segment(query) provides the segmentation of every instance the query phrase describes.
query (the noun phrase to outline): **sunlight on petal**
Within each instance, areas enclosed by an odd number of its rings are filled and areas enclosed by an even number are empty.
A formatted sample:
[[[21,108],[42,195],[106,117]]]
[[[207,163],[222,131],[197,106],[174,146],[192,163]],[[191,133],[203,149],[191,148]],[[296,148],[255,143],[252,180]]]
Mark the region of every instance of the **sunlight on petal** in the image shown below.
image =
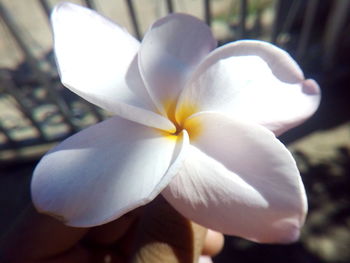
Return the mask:
[[[169,140],[154,129],[116,117],[108,120],[84,130],[69,138],[46,154],[35,169],[32,182],[32,200],[39,211],[63,218],[66,224],[73,226],[88,227],[102,224],[113,220],[133,209],[149,202],[165,187],[176,173],[182,158],[182,150],[188,143],[188,138],[186,134],[177,137],[177,140]]]

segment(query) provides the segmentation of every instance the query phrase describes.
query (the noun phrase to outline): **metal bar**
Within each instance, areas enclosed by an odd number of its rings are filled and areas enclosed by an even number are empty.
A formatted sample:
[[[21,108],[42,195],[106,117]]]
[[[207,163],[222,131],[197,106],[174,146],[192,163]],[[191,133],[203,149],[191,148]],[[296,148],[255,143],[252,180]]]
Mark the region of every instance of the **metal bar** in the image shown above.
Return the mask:
[[[290,31],[292,25],[296,18],[299,8],[301,4],[301,0],[294,0],[292,3],[287,15],[282,26],[280,33],[285,33]]]
[[[12,17],[5,8],[1,2],[0,3],[0,16],[6,25],[21,50],[24,54],[29,63],[34,63],[35,59],[32,55],[28,48],[25,44],[22,38],[17,26],[12,18]]]
[[[39,2],[46,15],[48,19],[50,18],[51,8],[47,2],[46,0],[39,0]]]
[[[87,106],[93,115],[96,117],[97,121],[97,122],[101,122],[101,121],[105,120],[105,116],[99,111],[99,107],[87,101],[83,100],[83,101]]]
[[[174,11],[173,4],[172,0],[166,0],[166,2],[168,13],[173,13]]]
[[[25,101],[23,96],[20,91],[15,85],[11,77],[8,72],[1,72],[0,75],[0,82],[3,86],[7,92],[9,94],[13,97],[14,97],[19,106],[20,109],[22,113],[31,123],[38,133],[40,139],[44,141],[46,141],[46,139],[45,134],[40,125],[34,118],[32,115],[31,109],[26,105],[24,101]]]
[[[69,136],[73,135],[75,133],[70,133],[53,139],[49,139],[46,141],[45,142],[37,140],[29,139],[24,140],[19,142],[15,141],[14,141],[11,143],[9,142],[5,144],[0,144],[0,151],[16,150],[21,150],[27,148],[27,147],[40,146],[50,145],[54,143],[58,143],[62,141],[68,137]],[[1,128],[1,124],[0,127],[0,132],[2,132]],[[2,160],[0,158],[0,164]],[[45,149],[43,153],[46,151]],[[48,148],[52,148],[52,145],[51,147]]]
[[[17,25],[12,18],[12,16],[8,13],[6,9],[0,1],[0,16],[3,20],[12,35],[16,41],[19,47],[25,56],[26,60],[30,67],[33,73],[41,85],[47,89],[49,96],[51,101],[55,103],[69,128],[75,131],[79,130],[78,129],[73,122],[71,117],[70,110],[67,104],[61,96],[52,86],[51,81],[45,73],[43,73],[39,67],[39,62],[31,53],[29,49],[26,45],[24,40],[21,35]]]
[[[91,9],[95,9],[96,11],[96,5],[93,0],[84,0],[86,6]]]
[[[141,39],[141,36],[137,20],[136,15],[136,14],[132,0],[126,0],[126,2],[128,9],[131,20],[134,30],[134,32],[137,38],[140,39]]]
[[[240,3],[240,13],[239,30],[240,38],[244,38],[246,34],[246,30],[245,25],[246,25],[247,9],[247,0],[241,0]]]
[[[303,56],[306,50],[308,44],[315,18],[317,9],[319,2],[319,0],[309,0],[307,4],[306,10],[302,27],[301,34],[298,45],[297,49],[296,56],[299,59]]]
[[[103,121],[105,118],[103,116],[98,110],[95,105],[90,104],[87,102],[86,104],[90,110],[94,115],[97,119],[98,122]]]
[[[271,41],[272,43],[276,43],[278,34],[279,32],[279,22],[281,11],[282,4],[282,0],[277,0],[274,8],[275,12],[274,19],[272,27],[271,37]]]
[[[8,145],[5,144],[4,146],[6,147],[6,146],[10,149],[17,148],[17,142],[13,140],[9,132],[6,128],[4,128],[0,120],[0,131],[5,137],[8,143]]]
[[[349,11],[350,1],[348,0],[339,0],[333,2],[332,8],[327,20],[323,43],[324,54],[323,59],[323,67],[327,70],[333,65],[334,61],[334,56],[338,47],[335,42],[337,42],[342,29],[344,28]]]
[[[86,103],[93,114],[94,114],[98,121],[102,121],[104,119],[102,115],[98,111],[95,107],[96,106]],[[46,0],[39,0],[42,7],[48,18],[49,20],[50,16],[51,9]],[[86,0],[86,4],[89,8],[96,9],[96,7],[93,1],[91,0]]]
[[[211,7],[210,2],[212,1],[208,0],[204,0],[204,13],[205,21],[210,27],[211,23]]]

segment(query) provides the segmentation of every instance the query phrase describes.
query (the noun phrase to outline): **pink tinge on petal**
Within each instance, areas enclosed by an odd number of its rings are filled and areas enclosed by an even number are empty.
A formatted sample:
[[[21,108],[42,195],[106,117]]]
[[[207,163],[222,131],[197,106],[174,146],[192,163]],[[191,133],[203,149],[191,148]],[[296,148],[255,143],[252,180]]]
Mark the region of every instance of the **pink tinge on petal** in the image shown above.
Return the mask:
[[[312,79],[307,79],[302,82],[302,90],[305,94],[312,95],[316,95],[320,94],[320,89],[316,81]]]
[[[291,218],[287,218],[276,222],[273,225],[274,228],[281,233],[279,243],[286,244],[287,244],[298,241],[298,240],[300,236],[300,222],[296,219]]]

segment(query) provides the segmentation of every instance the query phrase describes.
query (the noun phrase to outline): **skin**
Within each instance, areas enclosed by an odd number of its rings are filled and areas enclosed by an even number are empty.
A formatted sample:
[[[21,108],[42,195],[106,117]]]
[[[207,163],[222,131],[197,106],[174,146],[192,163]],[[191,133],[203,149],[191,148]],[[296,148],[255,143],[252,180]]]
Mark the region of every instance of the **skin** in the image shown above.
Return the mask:
[[[172,208],[160,195],[158,198],[146,206],[135,210],[114,221],[107,224],[91,228],[75,228],[66,226],[49,216],[37,213],[34,207],[30,205],[13,225],[13,226],[3,238],[0,244],[0,262],[17,263],[23,262],[30,263],[92,263],[96,262],[113,263],[145,263],[149,262],[156,263],[161,262],[178,263],[193,263],[198,261],[200,255],[214,256],[222,249],[224,241],[222,234],[207,229],[186,219]]]

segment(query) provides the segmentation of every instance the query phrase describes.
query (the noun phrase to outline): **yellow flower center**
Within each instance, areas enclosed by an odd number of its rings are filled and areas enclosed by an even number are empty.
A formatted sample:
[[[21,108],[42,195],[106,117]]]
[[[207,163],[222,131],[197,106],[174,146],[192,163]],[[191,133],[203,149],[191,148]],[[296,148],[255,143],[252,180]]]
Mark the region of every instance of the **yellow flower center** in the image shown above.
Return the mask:
[[[168,137],[169,139],[176,140],[181,133],[185,129],[189,135],[190,139],[192,140],[198,136],[201,130],[201,124],[194,118],[189,117],[198,111],[194,104],[188,103],[183,103],[177,107],[176,101],[171,101],[173,102],[164,103],[168,119],[172,121],[176,128],[176,131],[173,133],[167,132],[166,131],[164,135]]]

